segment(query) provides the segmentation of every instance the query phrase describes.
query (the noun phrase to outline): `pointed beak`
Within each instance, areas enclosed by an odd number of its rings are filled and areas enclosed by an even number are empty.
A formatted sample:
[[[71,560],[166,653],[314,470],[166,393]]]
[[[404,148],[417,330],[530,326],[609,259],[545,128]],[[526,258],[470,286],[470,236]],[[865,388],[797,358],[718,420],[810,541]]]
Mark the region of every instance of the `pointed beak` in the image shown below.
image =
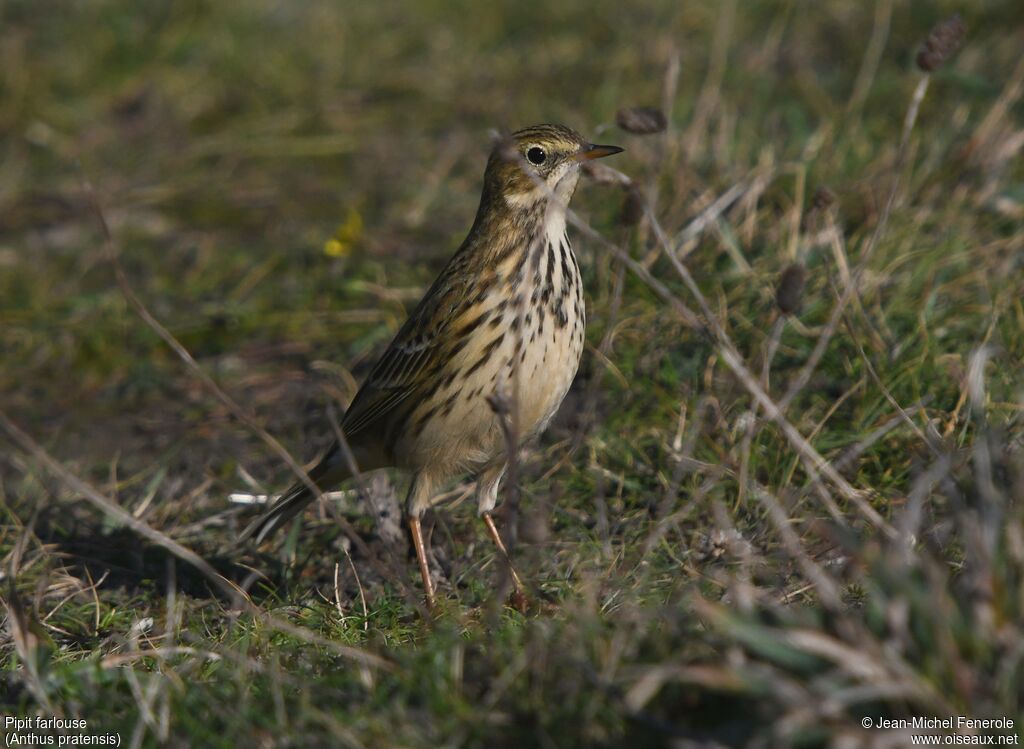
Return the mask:
[[[577,158],[582,161],[586,161],[605,157],[617,154],[625,149],[616,146],[608,145],[603,145],[589,144],[582,149]]]

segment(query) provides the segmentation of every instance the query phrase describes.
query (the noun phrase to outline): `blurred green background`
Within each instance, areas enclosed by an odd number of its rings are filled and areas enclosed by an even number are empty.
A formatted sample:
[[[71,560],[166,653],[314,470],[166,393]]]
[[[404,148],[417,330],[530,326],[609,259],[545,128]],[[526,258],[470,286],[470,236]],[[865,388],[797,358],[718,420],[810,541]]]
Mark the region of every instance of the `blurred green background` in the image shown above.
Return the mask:
[[[369,672],[230,609],[183,568],[172,607],[167,559],[93,511],[10,444],[0,441],[7,602],[20,601],[51,639],[29,653],[5,632],[3,701],[19,712],[79,714],[149,745],[371,746],[540,745],[705,745],[833,743],[857,734],[861,714],[1021,714],[1020,560],[974,568],[954,490],[928,488],[927,557],[902,558],[863,527],[822,534],[827,517],[788,442],[771,426],[745,441],[751,401],[719,362],[714,348],[592,242],[576,237],[589,300],[588,349],[575,387],[539,453],[522,468],[521,561],[542,602],[527,618],[493,607],[497,566],[469,509],[439,510],[433,542],[445,557],[452,611],[433,627],[356,553],[370,598],[364,613],[332,523],[321,516],[268,550],[232,550],[233,535],[248,516],[226,501],[229,491],[280,488],[289,471],[222,407],[127,305],[117,285],[85,182],[93,184],[132,287],[216,381],[303,461],[331,439],[326,405],[346,405],[365,370],[469,229],[493,132],[555,121],[628,150],[613,165],[633,177],[672,236],[737,183],[748,191],[691,249],[686,262],[756,374],[778,324],[773,284],[797,251],[809,268],[802,313],[781,330],[768,389],[780,398],[811,352],[844,278],[824,214],[832,216],[852,265],[875,232],[894,174],[901,178],[895,206],[850,312],[788,416],[894,524],[932,456],[892,404],[912,409],[913,424],[942,435],[957,488],[975,486],[970,459],[980,433],[1006,461],[995,472],[999,490],[1018,498],[1024,310],[1021,60],[1024,26],[1020,2],[934,2],[270,2],[0,0],[0,407],[58,458],[153,526],[200,552],[237,581],[258,570],[257,603],[328,638],[388,657],[393,670]],[[573,207],[692,304],[645,225],[625,225],[620,188],[584,183]],[[908,103],[920,78],[913,57],[932,26],[957,10],[970,28],[965,48],[932,78],[902,164],[896,152]],[[748,474],[783,498],[807,557],[835,572],[847,609],[828,609],[739,476]],[[785,639],[794,630],[815,632],[909,676],[887,695],[893,673],[867,670]],[[970,353],[984,341],[1000,353],[986,375],[985,424],[965,405]],[[617,109],[641,104],[662,107],[670,128],[658,136],[629,135],[614,124]],[[964,567],[988,578],[998,616],[987,620],[958,585]],[[151,655],[103,660],[175,642],[218,656]],[[375,541],[373,520],[353,512],[359,531]],[[837,202],[822,209],[812,197],[827,185]]]

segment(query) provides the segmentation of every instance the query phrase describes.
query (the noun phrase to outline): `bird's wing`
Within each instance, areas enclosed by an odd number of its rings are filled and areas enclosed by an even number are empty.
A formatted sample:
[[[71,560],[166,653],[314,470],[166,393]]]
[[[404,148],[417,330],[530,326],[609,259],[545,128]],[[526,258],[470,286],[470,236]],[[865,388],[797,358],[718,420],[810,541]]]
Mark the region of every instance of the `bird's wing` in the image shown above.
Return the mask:
[[[412,394],[423,381],[422,375],[435,369],[444,359],[447,340],[445,334],[458,313],[465,298],[466,283],[450,267],[442,273],[378,360],[367,379],[357,393],[342,422],[342,427],[346,436],[353,436],[385,416]]]

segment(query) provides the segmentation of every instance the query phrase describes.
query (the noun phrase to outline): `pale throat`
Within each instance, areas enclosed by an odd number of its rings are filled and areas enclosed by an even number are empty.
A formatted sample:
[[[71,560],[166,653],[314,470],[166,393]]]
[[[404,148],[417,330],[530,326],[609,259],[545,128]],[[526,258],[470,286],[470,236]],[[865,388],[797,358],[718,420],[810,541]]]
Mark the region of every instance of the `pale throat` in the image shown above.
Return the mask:
[[[545,211],[543,223],[543,233],[547,242],[553,242],[556,244],[561,241],[566,232],[566,203],[557,197],[549,200]]]
[[[565,216],[567,207],[576,189],[580,175],[578,166],[572,165],[550,178],[547,184],[538,184],[529,190],[504,194],[504,199],[509,208],[515,210],[534,209],[539,203],[546,202],[544,224],[546,229],[551,226],[553,229],[562,228],[557,232],[559,236],[565,232]]]
[[[546,195],[547,201],[544,217],[543,229],[547,240],[556,244],[566,237],[566,216],[568,205],[574,194],[579,178],[579,168],[574,168],[566,174],[555,184],[554,189]]]

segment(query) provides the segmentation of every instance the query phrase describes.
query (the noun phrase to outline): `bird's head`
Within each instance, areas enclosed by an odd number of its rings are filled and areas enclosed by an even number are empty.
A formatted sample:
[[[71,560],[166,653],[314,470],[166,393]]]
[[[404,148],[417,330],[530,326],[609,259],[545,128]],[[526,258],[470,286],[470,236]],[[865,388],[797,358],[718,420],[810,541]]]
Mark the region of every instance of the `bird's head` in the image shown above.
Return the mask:
[[[561,125],[543,124],[522,129],[500,140],[496,145],[488,162],[485,178],[485,191],[492,200],[503,200],[510,208],[530,208],[554,195],[563,205],[567,204],[576,187],[581,165],[588,160],[616,154],[624,149],[614,146],[592,144],[571,128]]]

